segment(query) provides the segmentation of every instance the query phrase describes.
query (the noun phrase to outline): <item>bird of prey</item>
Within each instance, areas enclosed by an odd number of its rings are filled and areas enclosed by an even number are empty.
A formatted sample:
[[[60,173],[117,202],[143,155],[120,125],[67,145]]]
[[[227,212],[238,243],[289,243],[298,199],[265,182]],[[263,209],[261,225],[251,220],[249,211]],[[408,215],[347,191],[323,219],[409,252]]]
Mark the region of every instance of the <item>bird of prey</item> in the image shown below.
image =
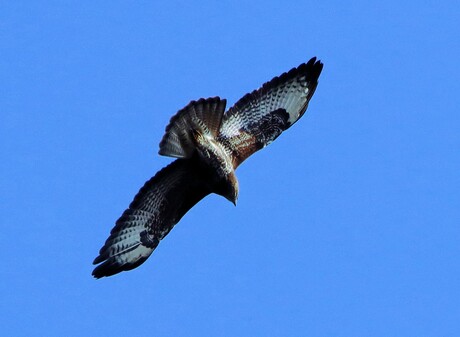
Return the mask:
[[[93,263],[98,265],[91,274],[96,278],[109,276],[138,267],[150,256],[160,242],[192,207],[210,193],[215,193],[224,197],[236,205],[239,187],[235,171],[238,166],[252,154],[268,145],[303,116],[316,89],[323,64],[314,57],[307,62],[300,65],[262,85],[259,89],[245,95],[232,107],[225,112],[226,100],[216,97],[193,101],[171,118],[160,144],[159,154],[178,158],[145,183],[129,206],[117,221],[108,238]]]

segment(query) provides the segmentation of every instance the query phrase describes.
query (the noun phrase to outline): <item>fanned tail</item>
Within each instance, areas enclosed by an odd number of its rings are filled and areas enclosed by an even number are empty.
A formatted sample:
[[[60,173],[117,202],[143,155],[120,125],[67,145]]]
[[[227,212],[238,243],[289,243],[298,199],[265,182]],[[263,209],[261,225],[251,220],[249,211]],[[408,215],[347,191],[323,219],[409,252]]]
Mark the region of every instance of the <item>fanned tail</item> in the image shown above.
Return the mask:
[[[199,133],[206,136],[217,137],[221,123],[222,118],[226,105],[226,100],[218,97],[214,97],[191,102],[184,108],[171,118],[170,122],[166,128],[165,134],[161,140],[159,154],[179,158],[190,158],[195,149],[195,145],[193,135],[195,131],[199,131]]]

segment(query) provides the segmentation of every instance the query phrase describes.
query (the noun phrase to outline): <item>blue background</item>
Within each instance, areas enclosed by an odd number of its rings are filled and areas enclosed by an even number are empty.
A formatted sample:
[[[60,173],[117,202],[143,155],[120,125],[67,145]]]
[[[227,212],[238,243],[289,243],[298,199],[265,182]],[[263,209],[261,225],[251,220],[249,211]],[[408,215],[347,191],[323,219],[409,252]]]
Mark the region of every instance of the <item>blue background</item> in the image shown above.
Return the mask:
[[[179,336],[460,336],[460,272],[459,267],[460,207],[460,114],[460,8],[455,1],[262,1],[224,1],[164,2],[4,1],[0,6],[0,61],[1,213],[0,326],[4,336],[121,336],[132,335]],[[325,64],[316,93],[304,118],[267,148],[253,156],[238,169],[240,192],[238,207],[215,195],[206,198],[185,216],[144,265],[133,271],[97,281],[91,278],[92,262],[113,224],[144,182],[172,159],[157,156],[158,144],[170,117],[191,100],[218,95],[228,99],[229,106],[248,91],[314,56],[318,56]]]

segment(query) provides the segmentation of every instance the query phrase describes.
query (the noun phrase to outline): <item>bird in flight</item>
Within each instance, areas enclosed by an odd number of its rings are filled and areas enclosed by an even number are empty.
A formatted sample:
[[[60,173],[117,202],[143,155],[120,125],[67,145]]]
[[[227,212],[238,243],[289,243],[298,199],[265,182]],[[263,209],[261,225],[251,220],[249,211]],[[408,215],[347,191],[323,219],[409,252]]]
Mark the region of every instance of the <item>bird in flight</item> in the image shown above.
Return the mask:
[[[226,100],[216,97],[193,101],[171,118],[160,144],[159,154],[178,158],[145,183],[129,206],[117,221],[108,238],[93,263],[96,267],[92,274],[96,278],[109,276],[138,267],[151,255],[159,243],[194,205],[209,194],[215,193],[224,197],[235,205],[238,197],[239,187],[235,171],[242,162],[254,153],[268,145],[303,116],[316,89],[323,64],[314,58],[262,85],[259,89],[245,95],[232,107],[225,112]]]

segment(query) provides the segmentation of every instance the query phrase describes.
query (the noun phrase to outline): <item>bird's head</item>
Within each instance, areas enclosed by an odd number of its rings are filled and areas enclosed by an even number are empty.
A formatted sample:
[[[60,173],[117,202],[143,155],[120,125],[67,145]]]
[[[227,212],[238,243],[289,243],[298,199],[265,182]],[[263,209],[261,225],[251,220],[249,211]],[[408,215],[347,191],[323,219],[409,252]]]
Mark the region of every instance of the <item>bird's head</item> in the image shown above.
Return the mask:
[[[239,186],[238,181],[234,172],[232,172],[224,179],[220,185],[218,190],[217,193],[221,195],[231,202],[236,206],[237,201],[239,192]]]

